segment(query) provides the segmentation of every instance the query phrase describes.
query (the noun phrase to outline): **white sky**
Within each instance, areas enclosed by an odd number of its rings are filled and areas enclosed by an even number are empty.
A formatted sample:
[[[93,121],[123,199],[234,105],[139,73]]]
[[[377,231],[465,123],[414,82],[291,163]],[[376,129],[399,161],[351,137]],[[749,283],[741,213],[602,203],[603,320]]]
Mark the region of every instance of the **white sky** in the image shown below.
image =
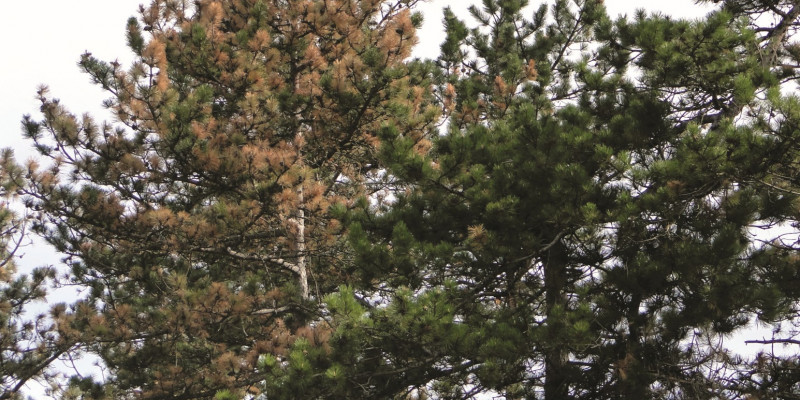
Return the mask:
[[[0,16],[0,79],[0,148],[13,147],[21,161],[33,155],[29,144],[22,140],[20,121],[23,114],[30,113],[37,117],[38,105],[35,96],[37,86],[44,83],[50,87],[52,95],[59,98],[74,113],[88,112],[101,118],[107,115],[99,105],[106,95],[90,83],[88,77],[81,73],[76,64],[81,54],[88,50],[102,60],[110,61],[117,59],[126,66],[132,57],[125,43],[125,25],[128,17],[137,15],[138,5],[149,0],[26,0],[22,1],[7,1]],[[443,38],[441,9],[449,4],[459,16],[467,16],[467,6],[480,1],[470,0],[430,0],[419,8],[425,14],[425,24],[419,33],[420,41],[416,55],[434,57]],[[692,0],[605,0],[610,15],[632,14],[635,9],[642,7],[676,17],[698,18],[703,16],[710,8],[696,5]],[[30,267],[48,263],[57,264],[58,257],[50,250],[37,245],[25,249],[24,266]],[[532,0],[531,4],[538,5],[540,1]],[[32,392],[38,392],[37,388],[31,388]]]

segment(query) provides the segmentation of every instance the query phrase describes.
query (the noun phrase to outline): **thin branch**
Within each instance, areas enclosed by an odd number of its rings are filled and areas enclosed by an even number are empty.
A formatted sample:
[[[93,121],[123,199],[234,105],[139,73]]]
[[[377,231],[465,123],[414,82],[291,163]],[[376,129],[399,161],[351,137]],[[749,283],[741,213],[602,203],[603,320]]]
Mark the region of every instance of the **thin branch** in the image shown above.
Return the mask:
[[[528,255],[512,260],[512,263],[523,261],[544,253],[551,249],[555,244],[567,234],[567,228],[557,233],[552,241],[545,245],[543,248],[539,249],[532,253]]]
[[[236,251],[229,247],[226,250],[229,255],[244,260],[266,262],[277,265],[298,275],[300,274],[300,268],[296,265],[281,258],[276,258],[265,255],[247,254]],[[199,251],[212,252],[218,250],[213,248],[203,248]]]
[[[270,315],[288,311],[291,307],[287,306],[283,306],[283,307],[272,308],[268,308],[257,310],[252,313],[254,315]]]
[[[800,345],[800,340],[788,339],[771,339],[769,340],[746,340],[745,343],[748,344],[776,344],[780,343],[785,344],[795,344]]]
[[[11,261],[18,251],[24,238],[25,234],[25,224],[20,224],[20,236],[15,240],[12,239],[14,243],[14,248],[9,251],[6,256],[0,262],[0,268],[4,267]]]

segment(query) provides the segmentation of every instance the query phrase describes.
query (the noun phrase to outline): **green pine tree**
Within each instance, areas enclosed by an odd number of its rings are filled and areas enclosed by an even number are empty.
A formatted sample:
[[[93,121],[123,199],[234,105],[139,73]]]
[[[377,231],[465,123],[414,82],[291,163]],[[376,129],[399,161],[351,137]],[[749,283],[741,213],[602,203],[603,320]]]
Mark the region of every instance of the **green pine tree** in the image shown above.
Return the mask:
[[[600,1],[556,1],[529,12],[527,1],[486,1],[470,10],[478,25],[473,29],[445,10],[446,37],[438,63],[442,76],[438,91],[447,118],[445,131],[434,139],[430,152],[422,155],[405,136],[387,128],[383,135],[382,154],[400,190],[391,206],[366,208],[349,233],[361,270],[363,290],[392,298],[388,305],[370,311],[370,331],[381,332],[367,341],[385,352],[381,384],[396,387],[435,387],[445,398],[463,398],[480,392],[501,393],[509,398],[717,398],[774,392],[765,383],[756,389],[751,367],[740,363],[706,338],[733,333],[755,315],[763,322],[795,321],[799,271],[793,245],[755,235],[759,227],[785,225],[798,219],[795,163],[798,155],[797,99],[780,91],[798,76],[789,27],[797,21],[795,2],[762,5],[726,3],[703,19],[689,22],[641,12],[632,19],[609,20]],[[769,27],[758,25],[757,14],[769,13],[779,22]],[[753,386],[729,382],[738,372],[751,375]],[[438,331],[425,322],[435,311],[444,312]],[[791,368],[795,359],[780,359],[770,365]],[[444,297],[450,307],[443,309],[433,300]]]

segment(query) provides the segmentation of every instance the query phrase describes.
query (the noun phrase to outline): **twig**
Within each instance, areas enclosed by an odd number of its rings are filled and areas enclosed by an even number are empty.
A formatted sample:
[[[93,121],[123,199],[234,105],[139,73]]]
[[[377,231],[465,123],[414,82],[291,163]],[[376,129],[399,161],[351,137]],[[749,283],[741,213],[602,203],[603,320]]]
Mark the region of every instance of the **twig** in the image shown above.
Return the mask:
[[[771,339],[769,340],[746,340],[745,343],[748,344],[774,344],[778,343],[791,344],[795,344],[800,345],[800,340],[788,339]]]

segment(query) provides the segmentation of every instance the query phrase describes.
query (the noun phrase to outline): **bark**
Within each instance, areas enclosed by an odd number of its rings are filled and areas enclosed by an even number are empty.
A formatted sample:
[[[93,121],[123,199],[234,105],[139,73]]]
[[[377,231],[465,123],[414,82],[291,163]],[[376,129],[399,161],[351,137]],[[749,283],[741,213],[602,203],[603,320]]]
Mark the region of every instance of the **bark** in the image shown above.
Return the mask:
[[[545,343],[544,358],[545,367],[544,398],[548,400],[567,399],[569,391],[567,371],[569,354],[561,334],[564,326],[563,313],[567,305],[567,297],[564,289],[567,281],[567,267],[566,250],[560,240],[547,254],[544,270],[545,300],[547,323],[549,331],[548,343]]]
[[[299,205],[297,221],[298,229],[297,247],[299,256],[297,264],[298,270],[298,277],[302,298],[305,300],[309,299],[309,295],[308,274],[306,258],[305,227],[304,195],[303,187],[301,182],[299,190]]]

